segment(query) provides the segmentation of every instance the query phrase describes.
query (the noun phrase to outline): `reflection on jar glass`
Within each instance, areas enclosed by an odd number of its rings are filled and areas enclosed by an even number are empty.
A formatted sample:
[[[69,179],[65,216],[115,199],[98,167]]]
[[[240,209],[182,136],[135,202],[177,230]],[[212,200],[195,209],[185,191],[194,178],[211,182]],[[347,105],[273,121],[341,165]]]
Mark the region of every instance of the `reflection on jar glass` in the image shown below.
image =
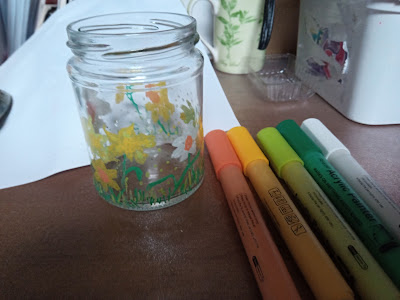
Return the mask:
[[[202,113],[202,89],[203,57],[194,46],[197,42],[196,23],[192,17],[176,14],[147,12],[149,13],[129,13],[106,15],[80,20],[69,25],[67,29],[69,40],[67,44],[75,55],[69,60],[67,67],[75,92],[83,128],[88,146],[94,177],[94,185],[100,196],[110,203],[123,208],[138,210],[149,210],[169,206],[184,200],[196,191],[201,184],[204,177]]]

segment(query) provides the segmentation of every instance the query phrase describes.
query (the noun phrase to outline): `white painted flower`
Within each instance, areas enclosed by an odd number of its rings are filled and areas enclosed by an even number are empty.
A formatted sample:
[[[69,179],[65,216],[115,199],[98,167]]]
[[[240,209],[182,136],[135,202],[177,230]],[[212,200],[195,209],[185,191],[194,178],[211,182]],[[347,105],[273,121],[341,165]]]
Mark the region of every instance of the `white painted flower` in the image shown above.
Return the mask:
[[[181,136],[177,138],[172,142],[172,146],[176,147],[171,156],[173,158],[177,158],[181,162],[187,159],[188,159],[188,154],[195,154],[196,152],[196,146],[197,128],[190,126],[191,127],[187,126]]]

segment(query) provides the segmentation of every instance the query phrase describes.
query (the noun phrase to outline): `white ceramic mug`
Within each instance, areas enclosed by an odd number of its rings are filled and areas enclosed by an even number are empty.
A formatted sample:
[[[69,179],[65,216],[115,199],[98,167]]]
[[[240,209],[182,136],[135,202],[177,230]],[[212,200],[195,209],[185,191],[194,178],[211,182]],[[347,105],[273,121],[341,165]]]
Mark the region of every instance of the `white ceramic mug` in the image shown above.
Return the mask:
[[[202,42],[206,45],[212,55],[216,69],[227,73],[236,74],[244,74],[261,69],[264,63],[265,57],[265,50],[258,50],[258,46],[259,42],[263,18],[264,0],[207,0],[212,4],[214,15],[213,37],[214,45],[213,47],[207,38],[200,33]],[[188,11],[190,15],[195,16],[196,3],[205,0],[191,0],[188,5]],[[205,20],[198,20],[199,23]]]

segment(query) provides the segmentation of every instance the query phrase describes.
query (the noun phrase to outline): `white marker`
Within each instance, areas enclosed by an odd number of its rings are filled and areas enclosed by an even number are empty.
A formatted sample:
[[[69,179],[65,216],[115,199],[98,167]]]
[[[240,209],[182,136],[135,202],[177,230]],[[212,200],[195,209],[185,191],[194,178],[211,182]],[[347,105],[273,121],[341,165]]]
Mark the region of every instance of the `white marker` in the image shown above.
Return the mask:
[[[353,157],[348,149],[326,128],[322,122],[317,119],[311,118],[304,121],[301,126],[303,130],[315,143],[322,151],[325,157],[343,177],[372,210],[380,217],[382,221],[393,234],[400,240],[400,207],[392,200],[388,196],[378,185],[374,180]]]

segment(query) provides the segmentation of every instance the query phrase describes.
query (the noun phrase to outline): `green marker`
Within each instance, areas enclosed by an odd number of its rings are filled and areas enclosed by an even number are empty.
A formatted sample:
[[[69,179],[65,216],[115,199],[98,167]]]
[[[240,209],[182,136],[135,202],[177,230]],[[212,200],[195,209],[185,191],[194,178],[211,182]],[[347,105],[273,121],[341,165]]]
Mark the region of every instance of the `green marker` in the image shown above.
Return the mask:
[[[349,283],[362,298],[368,300],[383,299],[400,299],[400,294],[396,287],[353,231],[333,206],[325,194],[304,167],[303,162],[278,131],[274,127],[269,127],[258,132],[257,137],[260,147],[268,158],[272,167],[277,175],[284,180],[298,201],[297,203],[304,208],[314,228],[318,230],[321,239],[328,251],[333,252],[332,257]]]
[[[365,245],[396,285],[400,288],[400,246],[394,238],[384,226],[381,221],[375,214],[356,193],[336,170],[325,158],[321,151],[293,120],[286,120],[278,124],[277,128],[289,144],[297,153],[303,161],[307,170],[325,193],[333,204],[338,210],[360,238]]]

